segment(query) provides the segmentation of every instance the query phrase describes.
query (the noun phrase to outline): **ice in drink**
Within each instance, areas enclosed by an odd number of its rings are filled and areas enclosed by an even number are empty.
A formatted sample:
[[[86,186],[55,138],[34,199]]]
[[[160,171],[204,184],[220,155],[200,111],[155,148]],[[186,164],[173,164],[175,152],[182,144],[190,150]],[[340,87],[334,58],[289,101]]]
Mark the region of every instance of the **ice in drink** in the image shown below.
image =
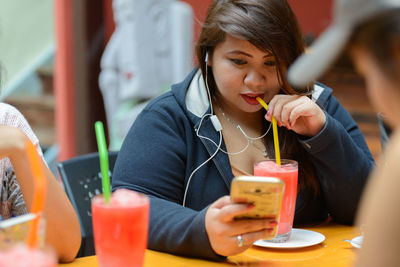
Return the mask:
[[[98,195],[92,199],[92,218],[95,249],[100,267],[131,266],[143,266],[145,252],[147,244],[149,213],[149,200],[147,196],[127,189],[120,189],[111,194],[110,203],[105,203],[102,195]]]
[[[285,188],[282,203],[280,218],[278,225],[278,236],[270,241],[275,242],[285,242],[289,239],[294,217],[297,193],[298,173],[298,166],[296,161],[292,160],[288,160],[282,159],[280,167],[274,160],[269,160],[256,163],[254,167],[254,176],[263,176],[276,177],[282,180],[285,184]]]

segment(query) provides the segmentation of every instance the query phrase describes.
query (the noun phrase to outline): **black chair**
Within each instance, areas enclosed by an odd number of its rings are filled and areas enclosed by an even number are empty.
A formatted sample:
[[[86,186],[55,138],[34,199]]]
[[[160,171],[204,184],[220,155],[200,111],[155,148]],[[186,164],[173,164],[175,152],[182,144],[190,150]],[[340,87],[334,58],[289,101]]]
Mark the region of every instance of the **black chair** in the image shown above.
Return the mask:
[[[68,196],[77,213],[80,222],[82,237],[82,243],[79,251],[77,257],[89,256],[95,254],[92,226],[91,202],[91,198],[98,194],[102,193],[102,187],[99,157],[97,152],[83,155],[58,163],[57,167],[64,185],[66,193]],[[110,180],[118,152],[109,152],[109,156]]]

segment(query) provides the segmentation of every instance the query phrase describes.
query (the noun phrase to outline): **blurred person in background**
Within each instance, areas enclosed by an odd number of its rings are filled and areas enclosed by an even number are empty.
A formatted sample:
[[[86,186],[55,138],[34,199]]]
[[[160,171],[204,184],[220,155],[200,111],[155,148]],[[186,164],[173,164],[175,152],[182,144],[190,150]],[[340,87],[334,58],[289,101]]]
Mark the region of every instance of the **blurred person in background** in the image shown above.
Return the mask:
[[[22,114],[12,106],[6,103],[0,102],[0,214],[2,220],[28,213],[32,204],[34,189],[34,180],[32,176],[26,149],[26,145],[29,140],[36,148],[42,160],[42,165],[47,181],[47,193],[44,214],[46,228],[45,229],[45,243],[53,247],[61,262],[71,262],[75,257],[79,249],[81,240],[80,225],[75,211],[63,189],[52,174],[44,160],[42,151],[40,147],[38,139]]]

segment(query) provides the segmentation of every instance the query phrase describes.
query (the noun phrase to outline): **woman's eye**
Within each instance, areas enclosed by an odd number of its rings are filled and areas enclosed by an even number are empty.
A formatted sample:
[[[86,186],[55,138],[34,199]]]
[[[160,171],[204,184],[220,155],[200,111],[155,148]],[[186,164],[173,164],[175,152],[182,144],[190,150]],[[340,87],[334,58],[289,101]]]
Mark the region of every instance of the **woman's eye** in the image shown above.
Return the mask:
[[[230,59],[233,63],[239,65],[243,65],[247,63],[245,60],[237,59]]]
[[[276,62],[271,60],[272,61],[266,61],[264,64],[268,66],[275,66],[276,64]]]

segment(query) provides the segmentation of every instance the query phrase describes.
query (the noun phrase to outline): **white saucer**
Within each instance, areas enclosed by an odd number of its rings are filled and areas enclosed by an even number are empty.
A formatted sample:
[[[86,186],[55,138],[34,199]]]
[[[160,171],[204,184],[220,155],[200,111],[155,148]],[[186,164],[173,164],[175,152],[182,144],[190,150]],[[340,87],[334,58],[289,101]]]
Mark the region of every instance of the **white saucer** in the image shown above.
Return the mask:
[[[293,228],[289,241],[281,243],[276,243],[265,240],[258,240],[252,244],[263,247],[284,249],[291,248],[299,248],[311,246],[321,243],[325,240],[325,236],[320,233],[308,230],[300,229]]]
[[[353,238],[350,243],[351,243],[352,246],[356,248],[361,248],[363,240],[363,236],[358,236],[354,238]]]

